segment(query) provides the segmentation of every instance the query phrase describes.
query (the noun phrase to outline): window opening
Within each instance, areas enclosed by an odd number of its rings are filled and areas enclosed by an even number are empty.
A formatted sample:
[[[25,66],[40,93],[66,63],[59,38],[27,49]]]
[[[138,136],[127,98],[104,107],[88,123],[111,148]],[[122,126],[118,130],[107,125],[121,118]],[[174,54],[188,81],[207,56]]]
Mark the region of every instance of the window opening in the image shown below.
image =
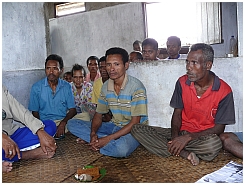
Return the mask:
[[[56,17],[65,16],[63,15],[68,15],[76,13],[83,12],[85,11],[85,3],[83,2],[68,2],[70,3],[65,3],[56,5]]]
[[[153,38],[157,40],[160,48],[166,48],[166,41],[169,36],[176,36],[180,38],[182,46],[189,46],[192,44],[199,42],[204,42],[210,44],[217,43],[221,43],[221,26],[220,11],[220,7],[219,3],[204,3],[188,1],[178,1],[178,4],[174,1],[166,1],[168,2],[154,3],[145,3],[146,15],[146,36],[149,38]],[[173,7],[175,8],[168,8]]]

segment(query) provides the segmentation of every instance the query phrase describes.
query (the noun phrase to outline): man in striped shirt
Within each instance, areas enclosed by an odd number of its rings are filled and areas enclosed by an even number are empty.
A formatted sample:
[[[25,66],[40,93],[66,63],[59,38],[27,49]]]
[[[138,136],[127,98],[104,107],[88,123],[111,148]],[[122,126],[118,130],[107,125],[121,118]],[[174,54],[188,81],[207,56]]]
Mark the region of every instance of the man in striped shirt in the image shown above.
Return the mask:
[[[126,50],[115,47],[106,51],[106,69],[109,75],[110,79],[103,84],[97,106],[96,112],[92,121],[91,122],[73,119],[68,122],[68,129],[70,132],[86,142],[88,142],[92,150],[98,151],[102,154],[114,157],[128,157],[139,145],[139,143],[130,133],[132,126],[139,123],[142,124],[148,124],[147,105],[147,101],[146,90],[142,82],[135,78],[126,74],[126,71],[129,66],[129,56]],[[102,122],[102,116],[108,112],[111,111],[112,119],[110,122]]]

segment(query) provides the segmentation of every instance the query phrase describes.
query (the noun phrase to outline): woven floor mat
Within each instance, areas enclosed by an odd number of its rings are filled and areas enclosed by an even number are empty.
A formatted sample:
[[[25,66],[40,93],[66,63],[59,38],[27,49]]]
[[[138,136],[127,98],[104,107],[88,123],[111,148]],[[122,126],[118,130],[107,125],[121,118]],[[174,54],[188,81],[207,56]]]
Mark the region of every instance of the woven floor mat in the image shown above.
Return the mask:
[[[180,157],[172,157],[165,158],[154,155],[147,151],[143,146],[139,146],[128,158],[115,158],[101,155],[101,154],[89,150],[88,146],[76,143],[75,141],[76,137],[68,134],[64,140],[57,141],[58,148],[54,157],[50,159],[28,160],[13,163],[13,168],[12,172],[2,175],[2,182],[27,182],[31,183],[38,182],[53,182],[74,183],[78,182],[74,178],[77,168],[80,168],[86,165],[98,166],[100,168],[105,168],[107,172],[105,176],[100,182],[105,183],[118,182],[122,183],[149,182],[162,182],[160,183],[169,182],[167,183],[175,182],[182,183],[186,182],[191,183],[195,182],[205,175],[219,169],[232,160],[233,161],[241,164],[242,160],[230,155],[224,155],[223,149],[216,158],[210,162],[206,162],[200,159],[200,164],[196,166],[191,165],[189,161]]]
[[[27,182],[31,183],[52,182],[62,182],[67,178],[71,176],[76,172],[77,168],[80,168],[91,163],[103,155],[96,152],[89,150],[88,146],[81,144],[76,143],[76,137],[68,133],[64,139],[57,141],[57,148],[56,153],[53,158],[49,159],[25,160],[13,163],[13,170],[8,173],[2,174],[2,182],[15,182],[22,183]]]
[[[235,157],[231,155],[224,155],[222,150],[216,158],[211,162],[207,162],[200,160],[200,164],[198,166],[194,166],[187,160],[180,157],[172,157],[165,158],[154,155],[145,150],[141,145],[140,147],[127,158],[123,158],[119,159],[106,156],[101,157],[91,164],[100,168],[105,168],[107,172],[104,178],[99,182],[104,183],[126,183],[147,182],[152,183],[156,182],[161,183],[194,183],[202,177],[207,174],[215,171],[219,169],[232,160],[240,164],[242,163],[242,160]],[[76,182],[72,176],[62,182]]]

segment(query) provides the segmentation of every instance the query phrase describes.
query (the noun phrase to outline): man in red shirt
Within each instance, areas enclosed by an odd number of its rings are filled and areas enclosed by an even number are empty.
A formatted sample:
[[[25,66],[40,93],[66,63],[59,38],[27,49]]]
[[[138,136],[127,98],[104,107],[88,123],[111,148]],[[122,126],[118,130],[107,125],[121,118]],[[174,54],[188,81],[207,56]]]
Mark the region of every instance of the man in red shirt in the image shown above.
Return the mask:
[[[150,151],[160,156],[167,157],[171,155],[180,156],[189,160],[194,165],[199,165],[199,158],[203,160],[210,161],[216,157],[222,147],[222,143],[219,137],[220,134],[224,132],[225,126],[227,124],[235,124],[235,116],[233,94],[229,85],[222,80],[211,71],[210,71],[213,63],[214,53],[213,48],[209,45],[203,43],[199,43],[192,46],[186,60],[186,67],[187,73],[177,80],[174,92],[169,105],[174,108],[171,123],[171,129],[150,126],[146,126],[137,124],[132,128],[131,133],[140,143]]]

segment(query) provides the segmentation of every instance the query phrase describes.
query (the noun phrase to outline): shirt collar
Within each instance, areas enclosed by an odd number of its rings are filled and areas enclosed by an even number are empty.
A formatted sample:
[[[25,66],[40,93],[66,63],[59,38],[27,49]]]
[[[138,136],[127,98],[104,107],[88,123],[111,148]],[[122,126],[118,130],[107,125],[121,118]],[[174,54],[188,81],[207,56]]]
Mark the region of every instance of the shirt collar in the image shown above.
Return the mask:
[[[108,90],[110,91],[114,91],[114,80],[111,80],[109,77],[108,82]],[[126,72],[125,77],[122,84],[121,89],[124,89],[128,80],[128,76]]]
[[[62,86],[63,86],[62,82],[60,78],[58,78],[58,82],[57,87]],[[43,85],[48,86],[49,86],[48,80],[46,76],[45,79],[45,84]]]
[[[175,58],[173,59],[178,59],[180,56],[180,54],[178,54],[177,58]],[[167,58],[170,59],[170,57]]]
[[[216,76],[214,72],[210,71],[208,72],[212,75],[214,75],[214,82],[212,87],[212,91],[218,91],[220,87],[220,81],[218,76]],[[191,81],[187,78],[186,83],[189,87],[191,85]]]

